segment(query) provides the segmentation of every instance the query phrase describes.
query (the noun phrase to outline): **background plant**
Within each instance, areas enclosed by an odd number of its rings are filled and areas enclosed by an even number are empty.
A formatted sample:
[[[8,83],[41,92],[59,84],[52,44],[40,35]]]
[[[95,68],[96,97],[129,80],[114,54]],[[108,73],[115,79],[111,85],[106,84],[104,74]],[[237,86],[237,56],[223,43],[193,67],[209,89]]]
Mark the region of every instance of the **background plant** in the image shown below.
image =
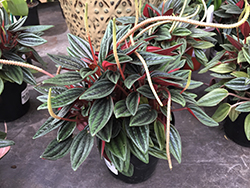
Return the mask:
[[[38,62],[45,67],[46,65],[45,63],[33,47],[43,44],[48,41],[40,37],[44,31],[52,27],[48,25],[31,26],[21,27],[25,21],[27,17],[24,17],[13,23],[10,22],[9,17],[7,13],[4,8],[0,8],[0,22],[1,26],[0,31],[0,58],[2,59],[28,63],[27,62],[28,59],[32,59]],[[24,67],[12,66],[0,64],[0,95],[4,88],[4,82],[8,81],[13,82],[20,84],[24,81],[35,86],[36,82],[30,70]]]
[[[205,90],[210,92],[208,93],[198,100],[197,104],[201,106],[219,106],[212,117],[215,121],[220,122],[224,120],[227,116],[234,122],[242,112],[250,112],[250,96],[249,98],[250,80],[249,78],[250,74],[250,58],[249,49],[250,51],[249,40],[250,27],[247,21],[244,24],[240,26],[240,30],[245,39],[241,39],[236,36],[232,35],[226,35],[227,39],[227,43],[221,45],[223,50],[216,55],[207,65],[205,68],[200,71],[200,73],[204,73],[208,71],[212,71],[211,76],[218,82],[214,84]],[[250,115],[248,114],[245,119],[244,126],[245,132],[248,139],[250,140]],[[229,100],[223,100],[227,98]]]

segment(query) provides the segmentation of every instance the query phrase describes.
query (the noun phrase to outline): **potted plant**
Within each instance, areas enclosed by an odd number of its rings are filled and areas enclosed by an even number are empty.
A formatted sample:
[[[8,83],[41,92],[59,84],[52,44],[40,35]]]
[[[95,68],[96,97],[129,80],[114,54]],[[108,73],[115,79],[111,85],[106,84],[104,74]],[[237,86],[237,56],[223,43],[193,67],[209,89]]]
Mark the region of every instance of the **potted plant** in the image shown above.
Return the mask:
[[[44,30],[48,29],[53,26],[42,26],[22,27],[22,26],[26,19],[26,17],[21,18],[17,22],[11,23],[9,19],[8,15],[4,8],[0,8],[0,20],[1,26],[0,33],[0,58],[3,60],[11,60],[21,62],[27,62],[28,58],[32,59],[40,63],[45,67],[45,63],[35,50],[33,47],[44,43],[47,41],[40,37],[40,36]],[[22,67],[12,66],[0,64],[0,121],[8,121],[16,119],[26,113],[28,109],[29,105],[28,101],[29,97],[26,83],[33,84],[37,84],[30,70],[26,68]]]
[[[56,139],[50,142],[41,157],[45,159],[56,160],[70,153],[71,166],[75,171],[84,162],[93,147],[96,138],[101,158],[105,158],[109,165],[114,165],[115,172],[131,179],[126,181],[132,183],[143,181],[151,175],[141,173],[140,177],[134,177],[134,172],[139,171],[131,160],[134,156],[144,163],[150,163],[150,156],[168,160],[170,170],[172,166],[170,153],[175,157],[177,161],[181,163],[181,140],[177,130],[171,123],[171,111],[177,111],[171,108],[173,102],[181,106],[180,110],[186,109],[202,123],[208,126],[217,126],[218,124],[196,105],[195,94],[188,90],[198,87],[203,83],[191,80],[191,70],[179,70],[180,60],[176,54],[171,54],[177,49],[165,50],[171,55],[165,55],[150,52],[151,40],[157,36],[147,38],[137,36],[138,29],[146,28],[159,21],[176,21],[211,27],[235,27],[242,24],[249,16],[248,10],[241,21],[232,25],[210,24],[180,17],[172,16],[160,16],[153,18],[149,18],[138,24],[136,20],[135,25],[117,26],[114,20],[109,22],[101,43],[100,51],[96,52],[91,43],[90,35],[86,27],[88,42],[72,34],[68,35],[70,46],[68,50],[69,56],[61,55],[48,55],[59,67],[56,75],[43,81],[42,85],[37,86],[36,90],[43,94],[37,98],[43,103],[37,109],[47,109],[51,115],[33,137],[38,138],[58,128]],[[24,63],[4,62],[3,63],[27,67]],[[87,25],[87,8],[85,14],[85,25]]]
[[[132,176],[137,169],[134,163],[129,161],[134,157],[145,163],[149,163],[155,158],[167,159],[171,167],[170,152],[181,163],[181,143],[179,133],[171,123],[171,110],[172,102],[179,104],[182,109],[186,109],[203,123],[209,126],[219,125],[205,114],[195,103],[195,94],[185,90],[200,87],[201,82],[191,80],[191,70],[179,70],[180,60],[176,54],[172,54],[176,49],[166,49],[167,55],[152,53],[149,47],[155,35],[147,37],[142,36],[129,39],[129,29],[136,30],[129,25],[116,27],[115,22],[110,21],[103,38],[99,52],[95,52],[90,40],[90,36],[87,30],[88,42],[71,34],[68,35],[70,46],[68,50],[70,56],[48,55],[52,60],[66,71],[42,82],[44,83],[35,88],[44,95],[37,98],[44,103],[38,109],[49,109],[51,116],[37,132],[34,138],[42,136],[59,127],[57,137],[48,146],[41,157],[45,159],[55,160],[64,156],[69,152],[73,170],[77,169],[86,158],[94,145],[94,140],[96,136],[101,158],[105,158],[107,163],[115,166],[115,173],[133,177],[128,180],[123,180],[132,183],[145,180],[148,175],[143,175],[144,169],[140,171],[142,177],[137,178]],[[58,109],[55,113],[51,109]],[[79,131],[75,132],[76,127]]]
[[[220,44],[223,50],[216,55],[199,73],[206,73],[208,70],[212,72],[213,79],[218,82],[205,89],[209,92],[197,101],[197,105],[202,106],[217,106],[217,109],[212,117],[216,122],[221,122],[226,119],[223,125],[227,137],[240,145],[250,147],[250,117],[249,112],[250,100],[249,91],[250,85],[249,81],[250,67],[249,39],[250,27],[247,21],[239,27],[237,36],[230,34],[226,34],[227,39],[224,44]],[[242,35],[242,38],[238,37]]]

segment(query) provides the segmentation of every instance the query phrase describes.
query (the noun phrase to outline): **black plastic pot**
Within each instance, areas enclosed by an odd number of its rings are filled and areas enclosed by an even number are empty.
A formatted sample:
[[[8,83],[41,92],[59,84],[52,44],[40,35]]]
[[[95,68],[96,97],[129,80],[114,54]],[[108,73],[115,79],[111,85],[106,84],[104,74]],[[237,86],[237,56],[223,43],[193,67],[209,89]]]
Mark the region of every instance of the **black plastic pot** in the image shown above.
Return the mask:
[[[130,162],[133,164],[134,168],[134,172],[132,176],[130,177],[124,175],[118,171],[116,175],[114,172],[112,172],[108,167],[109,172],[113,175],[112,176],[126,183],[133,184],[140,183],[149,179],[154,172],[157,165],[158,159],[156,157],[149,155],[149,163],[147,164],[143,162],[136,157],[132,154],[131,155]]]
[[[39,25],[40,25],[39,17],[38,12],[38,8],[39,2],[35,1],[34,2],[33,4],[28,4],[29,10],[28,16],[26,20],[23,25],[24,26]],[[16,16],[17,19],[19,19],[19,16]]]
[[[25,114],[29,109],[30,104],[29,103],[29,93],[27,87],[27,85],[24,81],[21,85],[15,84],[17,83],[6,82],[4,85],[4,89],[1,95],[0,96],[0,122],[6,121],[5,122],[16,120]]]
[[[229,117],[227,117],[225,122],[224,125],[223,125],[226,136],[233,141],[238,144],[245,147],[250,147],[250,142],[247,138],[245,134],[244,127],[244,123],[245,117],[250,113],[241,113],[235,121],[233,123]]]

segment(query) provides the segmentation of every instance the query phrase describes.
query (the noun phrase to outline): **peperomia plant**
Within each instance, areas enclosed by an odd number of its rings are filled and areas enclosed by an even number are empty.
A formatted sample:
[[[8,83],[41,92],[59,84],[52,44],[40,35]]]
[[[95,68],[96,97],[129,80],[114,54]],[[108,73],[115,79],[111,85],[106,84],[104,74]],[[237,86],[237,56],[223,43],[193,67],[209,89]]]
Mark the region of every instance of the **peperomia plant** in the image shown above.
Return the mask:
[[[235,27],[241,25],[249,15],[249,6],[247,6],[246,14],[240,22],[232,25],[211,24],[174,16],[157,16],[138,23],[120,26],[115,26],[115,20],[109,22],[102,40],[99,52],[95,52],[87,29],[88,42],[71,34],[68,35],[70,45],[68,49],[69,55],[48,55],[59,66],[56,76],[44,72],[52,77],[43,81],[44,82],[35,89],[44,95],[37,97],[43,103],[37,109],[48,109],[51,116],[35,134],[34,138],[40,137],[57,128],[57,136],[47,147],[41,157],[45,159],[56,160],[70,153],[71,165],[75,171],[87,157],[93,147],[96,137],[101,156],[112,162],[119,171],[128,176],[133,175],[133,165],[129,162],[131,153],[143,162],[148,163],[149,155],[168,160],[170,169],[172,166],[170,152],[175,157],[177,161],[181,163],[181,140],[177,130],[171,123],[171,108],[173,102],[181,106],[180,110],[186,109],[202,123],[208,126],[215,126],[219,125],[196,105],[195,94],[186,90],[198,87],[203,83],[191,80],[191,70],[180,70],[180,59],[177,52],[178,48],[170,49],[159,49],[163,53],[152,52],[149,47],[156,36],[137,36],[137,32],[141,27],[147,30],[160,21],[175,21],[211,27]],[[2,63],[29,67],[21,63],[7,61]],[[85,25],[87,25],[87,4],[85,14]],[[55,113],[52,108],[56,109]]]
[[[250,45],[249,41],[250,27],[248,22],[243,23],[240,27],[241,32],[244,37],[244,39],[237,38],[237,36],[226,35],[227,39],[227,43],[220,45],[225,49],[220,52],[208,63],[206,67],[201,70],[200,73],[206,73],[209,69],[212,73],[211,75],[217,82],[205,90],[210,92],[208,93],[198,100],[197,104],[200,106],[219,106],[212,117],[215,121],[220,122],[224,120],[228,115],[232,122],[236,120],[241,112],[250,112],[250,95],[249,91],[250,87]],[[247,138],[250,140],[250,113],[245,119],[244,127]],[[223,100],[228,97],[228,100]]]
[[[12,24],[7,13],[2,7],[0,10],[0,22],[1,26],[0,31],[0,59],[11,60],[22,62],[27,62],[28,59],[32,59],[38,62],[45,67],[45,63],[33,47],[43,44],[48,41],[44,40],[46,39],[41,38],[42,32],[52,27],[53,26],[47,25],[31,26],[21,27],[25,21],[27,17],[24,17],[13,23]],[[0,64],[0,95],[4,88],[4,82],[8,81],[13,82],[20,84],[24,81],[35,86],[36,82],[30,70],[24,67],[12,66]]]

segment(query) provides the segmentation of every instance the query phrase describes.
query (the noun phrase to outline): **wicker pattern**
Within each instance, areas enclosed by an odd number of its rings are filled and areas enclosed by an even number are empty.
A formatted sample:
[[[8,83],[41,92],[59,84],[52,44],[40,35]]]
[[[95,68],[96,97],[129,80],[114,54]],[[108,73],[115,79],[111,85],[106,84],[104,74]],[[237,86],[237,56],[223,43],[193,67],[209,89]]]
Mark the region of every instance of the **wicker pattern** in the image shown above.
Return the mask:
[[[96,50],[99,50],[100,42],[105,31],[106,26],[109,20],[115,17],[130,16],[134,15],[135,11],[134,6],[134,0],[77,0],[59,0],[64,13],[67,25],[71,33],[85,39],[86,35],[85,33],[84,18],[85,2],[87,1],[88,5],[88,14],[89,18],[88,19],[89,29],[93,44]],[[158,5],[162,2],[159,0],[145,0],[142,2],[146,2],[151,1],[149,2],[153,4]]]

